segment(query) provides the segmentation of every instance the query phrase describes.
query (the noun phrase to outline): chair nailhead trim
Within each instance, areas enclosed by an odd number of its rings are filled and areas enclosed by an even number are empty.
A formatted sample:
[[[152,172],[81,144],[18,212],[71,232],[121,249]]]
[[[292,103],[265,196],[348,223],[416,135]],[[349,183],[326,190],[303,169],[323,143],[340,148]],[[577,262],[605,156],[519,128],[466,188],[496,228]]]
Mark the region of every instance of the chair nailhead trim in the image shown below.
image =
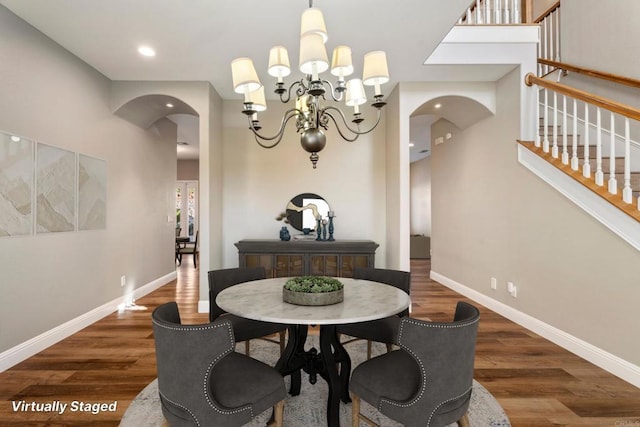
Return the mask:
[[[429,426],[432,419],[438,409],[443,405],[449,402],[460,398],[465,395],[471,391],[472,387],[469,387],[467,390],[458,396],[451,398],[441,402],[441,403],[436,406],[430,415],[428,420],[427,422],[427,426]]]
[[[382,403],[385,402],[391,405],[404,408],[412,406],[422,398],[426,389],[427,379],[427,372],[422,362],[414,352],[410,349],[406,347],[401,345],[402,349],[408,352],[416,361],[419,365],[422,373],[421,378],[421,388],[419,393],[414,399],[407,403],[398,403],[398,402],[383,398],[381,399],[379,404],[378,409],[381,412]]]
[[[230,337],[231,347],[226,350],[214,359],[208,367],[203,380],[203,391],[208,404],[217,412],[224,415],[230,415],[239,413],[244,411],[249,410],[252,418],[254,417],[253,409],[251,405],[232,410],[224,410],[218,407],[210,398],[208,391],[208,387],[211,370],[216,363],[225,356],[234,350],[235,342],[232,328],[230,322],[225,322],[216,324],[202,325],[187,325],[169,326],[153,320],[153,323],[160,327],[170,330],[179,331],[201,331],[213,329],[221,327],[227,327],[227,331]],[[191,414],[198,425],[200,425],[195,417],[189,409],[168,399],[166,400],[186,410]]]
[[[478,322],[479,320],[479,316],[470,322],[446,324],[432,323],[417,322],[405,317],[402,320],[398,336],[398,342],[402,349],[406,351],[418,362],[422,374],[421,389],[416,398],[409,402],[403,404],[387,399],[381,399],[378,406],[378,410],[381,412],[382,403],[386,403],[390,405],[404,408],[412,406],[422,398],[426,389],[427,379],[427,372],[422,362],[414,352],[401,342],[402,338],[404,323],[410,323],[414,325],[422,327],[448,329],[459,328],[468,326]],[[426,425],[428,426],[437,409],[442,405],[452,400],[457,399],[470,391],[467,389],[464,393],[459,396],[449,399],[439,404],[430,415]]]
[[[224,352],[214,359],[207,369],[206,373],[203,380],[203,391],[207,401],[212,408],[217,412],[221,414],[228,415],[236,414],[244,411],[249,410],[251,418],[255,417],[254,416],[253,409],[251,405],[250,405],[232,410],[224,410],[220,408],[211,400],[208,392],[209,388],[209,383],[210,373],[213,367],[217,363],[225,356],[230,353],[234,351],[232,347]]]
[[[197,426],[198,426],[202,425],[200,423],[194,414],[186,407],[178,403],[173,401],[165,396],[163,393],[159,393],[163,398],[172,404],[188,412],[192,417]]]

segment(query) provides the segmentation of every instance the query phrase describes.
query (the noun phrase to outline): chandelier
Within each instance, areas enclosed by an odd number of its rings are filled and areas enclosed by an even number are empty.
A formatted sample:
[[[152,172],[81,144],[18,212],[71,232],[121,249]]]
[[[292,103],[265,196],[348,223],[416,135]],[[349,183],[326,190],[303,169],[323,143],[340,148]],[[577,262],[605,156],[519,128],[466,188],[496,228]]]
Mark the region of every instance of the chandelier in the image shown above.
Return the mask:
[[[381,111],[385,104],[380,86],[389,81],[389,76],[385,51],[373,51],[364,55],[362,79],[356,78],[345,81],[354,71],[350,47],[341,45],[334,48],[330,64],[325,45],[328,37],[322,12],[313,6],[313,0],[309,0],[309,8],[303,12],[301,19],[299,69],[305,76],[285,89],[284,77],[290,76],[291,70],[287,49],[283,46],[275,46],[270,49],[269,55],[268,74],[277,78],[275,92],[284,104],[290,103],[294,92],[295,106],[285,112],[275,135],[267,136],[260,133],[261,127],[257,114],[267,109],[263,86],[258,77],[252,60],[246,57],[236,58],[231,63],[234,92],[244,95],[243,112],[248,117],[249,128],[255,136],[256,141],[262,148],[273,148],[281,141],[287,124],[291,119],[295,119],[296,131],[301,134],[301,146],[308,152],[314,169],[319,158],[318,152],[326,146],[326,137],[324,133],[332,120],[341,138],[352,143],[361,135],[371,132],[380,123]],[[358,106],[367,103],[364,85],[374,86],[373,106],[377,111],[377,119],[369,129],[361,130],[360,125],[364,120]],[[335,104],[324,105],[329,95],[334,102],[345,101],[346,107],[354,107],[351,126],[344,114]],[[321,78],[320,74],[328,70],[338,79],[334,86],[330,81]]]

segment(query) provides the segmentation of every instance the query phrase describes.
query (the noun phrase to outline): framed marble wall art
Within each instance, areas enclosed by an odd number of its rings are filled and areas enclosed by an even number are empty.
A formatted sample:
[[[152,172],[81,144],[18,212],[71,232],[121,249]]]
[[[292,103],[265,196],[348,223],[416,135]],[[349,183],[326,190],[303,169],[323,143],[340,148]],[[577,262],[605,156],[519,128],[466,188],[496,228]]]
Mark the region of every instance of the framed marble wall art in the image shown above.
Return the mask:
[[[107,168],[106,161],[79,154],[78,159],[78,230],[85,230],[106,229],[107,176]]]
[[[32,234],[33,227],[33,209],[32,205],[34,182],[34,141],[4,132],[0,132],[0,237]]]
[[[38,143],[36,154],[36,233],[75,231],[76,205],[76,153],[56,147]]]

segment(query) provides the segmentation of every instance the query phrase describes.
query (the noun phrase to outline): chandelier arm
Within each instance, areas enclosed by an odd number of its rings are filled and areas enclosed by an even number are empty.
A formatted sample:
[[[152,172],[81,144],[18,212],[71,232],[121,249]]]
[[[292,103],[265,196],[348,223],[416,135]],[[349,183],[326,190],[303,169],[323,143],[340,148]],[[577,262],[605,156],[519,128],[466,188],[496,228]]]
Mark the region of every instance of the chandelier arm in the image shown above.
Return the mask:
[[[255,137],[256,141],[261,147],[266,148],[272,148],[276,146],[282,139],[287,122],[292,118],[297,116],[301,112],[297,109],[291,109],[286,111],[281,121],[280,128],[274,136],[265,136],[259,133],[259,131],[254,127],[254,123],[249,116],[249,128],[253,133]],[[264,144],[259,140],[271,141],[276,140],[273,144],[270,145]]]
[[[343,100],[343,96],[344,90],[335,90],[339,88],[333,86],[333,85],[330,81],[326,80],[322,80],[321,79],[322,83],[326,84],[330,87],[331,91],[331,96],[333,100],[334,101],[339,102]],[[336,91],[338,94],[338,96],[335,95]],[[344,85],[342,88],[344,89]]]
[[[365,131],[360,131],[356,129],[352,129],[348,124],[344,115],[341,110],[333,106],[329,106],[324,108],[322,114],[325,114],[331,118],[334,122],[341,136],[345,139],[351,142],[356,140],[357,136],[369,133],[375,129],[379,123],[381,119],[381,111],[379,108],[377,111],[377,119],[371,128]],[[356,134],[356,137],[352,139],[346,138],[340,130],[339,124],[333,115],[326,110],[333,110],[337,111],[344,125],[351,133]]]
[[[304,83],[302,79],[298,81],[296,81],[290,85],[287,91],[287,98],[285,99],[284,100],[283,95],[284,91],[279,93],[281,103],[288,103],[291,99],[291,92],[296,85],[300,86],[296,89],[296,94],[298,97],[304,94],[306,90],[306,85],[305,87]],[[278,93],[277,90],[276,93]]]

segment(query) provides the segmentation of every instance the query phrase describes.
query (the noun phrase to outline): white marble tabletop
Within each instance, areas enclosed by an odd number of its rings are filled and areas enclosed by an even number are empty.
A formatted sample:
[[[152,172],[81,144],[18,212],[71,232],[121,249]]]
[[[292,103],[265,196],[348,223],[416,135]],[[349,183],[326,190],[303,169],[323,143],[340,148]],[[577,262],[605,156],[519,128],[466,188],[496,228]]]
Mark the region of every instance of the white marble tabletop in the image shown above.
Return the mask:
[[[282,294],[282,288],[288,277],[252,281],[232,286],[219,293],[216,299],[217,304],[228,313],[255,320],[291,324],[322,325],[352,323],[372,320],[386,317],[400,312],[409,307],[410,299],[406,293],[392,286],[365,280],[337,277],[344,285],[344,302],[326,306],[302,306],[290,304],[283,301]]]

